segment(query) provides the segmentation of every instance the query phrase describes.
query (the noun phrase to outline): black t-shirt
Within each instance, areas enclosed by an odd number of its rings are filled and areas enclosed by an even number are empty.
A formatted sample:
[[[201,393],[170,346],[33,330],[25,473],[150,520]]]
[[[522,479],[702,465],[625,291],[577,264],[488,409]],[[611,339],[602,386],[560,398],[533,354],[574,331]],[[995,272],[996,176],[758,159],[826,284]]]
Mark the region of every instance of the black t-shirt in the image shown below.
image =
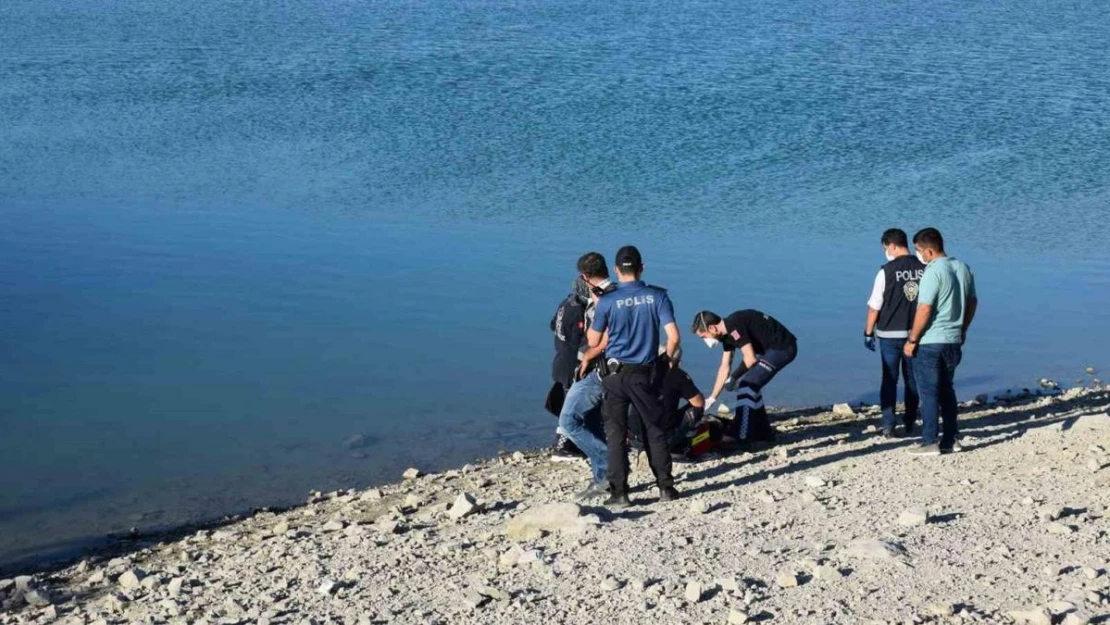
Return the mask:
[[[726,334],[720,338],[723,348],[726,352],[741,348],[750,343],[756,354],[762,354],[771,349],[787,349],[796,346],[796,337],[784,326],[772,317],[759,311],[749,309],[735,312],[724,319]]]
[[[680,404],[683,399],[688,401],[701,393],[689,375],[679,367],[674,367],[668,371],[663,381],[661,390],[662,402],[669,419],[674,422],[667,425],[669,429],[677,426],[678,420],[681,416]]]

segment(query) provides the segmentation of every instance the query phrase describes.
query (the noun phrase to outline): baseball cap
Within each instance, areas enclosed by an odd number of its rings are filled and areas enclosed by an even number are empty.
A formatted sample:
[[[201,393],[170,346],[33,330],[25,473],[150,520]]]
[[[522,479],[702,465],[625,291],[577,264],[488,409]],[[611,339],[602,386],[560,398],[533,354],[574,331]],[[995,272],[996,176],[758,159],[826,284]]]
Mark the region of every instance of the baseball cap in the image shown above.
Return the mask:
[[[617,251],[615,259],[616,265],[622,268],[629,269],[638,269],[643,265],[642,258],[639,250],[634,246],[629,245],[621,248]]]

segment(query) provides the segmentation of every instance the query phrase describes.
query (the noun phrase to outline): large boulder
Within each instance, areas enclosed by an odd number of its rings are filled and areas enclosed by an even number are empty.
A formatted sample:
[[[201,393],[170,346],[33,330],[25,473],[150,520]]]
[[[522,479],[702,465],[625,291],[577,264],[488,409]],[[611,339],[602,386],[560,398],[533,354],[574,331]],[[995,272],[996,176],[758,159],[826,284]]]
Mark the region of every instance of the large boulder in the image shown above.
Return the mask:
[[[581,507],[572,503],[549,503],[527,510],[508,521],[505,534],[512,540],[532,540],[542,537],[545,533],[558,532],[566,534],[581,534],[588,528],[601,522],[596,515],[583,515]]]

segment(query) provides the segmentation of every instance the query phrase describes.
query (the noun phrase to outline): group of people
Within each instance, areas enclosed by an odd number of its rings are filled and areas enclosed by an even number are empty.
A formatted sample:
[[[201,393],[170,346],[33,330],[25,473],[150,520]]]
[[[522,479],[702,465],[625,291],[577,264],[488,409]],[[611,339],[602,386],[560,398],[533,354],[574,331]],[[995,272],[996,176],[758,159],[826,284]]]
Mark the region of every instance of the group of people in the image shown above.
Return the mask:
[[[588,486],[577,496],[581,500],[606,497],[604,505],[614,508],[629,507],[629,450],[642,446],[663,502],[680,497],[674,486],[672,460],[694,458],[712,449],[756,449],[774,445],[776,437],[763,401],[763,389],[798,356],[797,337],[776,318],[754,309],[741,310],[723,317],[707,309],[696,314],[690,330],[712,349],[719,345],[724,353],[710,394],[706,398],[681,366],[681,335],[667,290],[643,282],[644,262],[636,246],[624,246],[616,252],[613,277],[602,253],[590,252],[579,258],[571,294],[561,303],[551,323],[556,351],[547,409],[558,417],[557,439],[551,455],[554,460],[585,457],[592,473]],[[876,277],[868,306],[864,346],[882,354],[883,435],[895,437],[896,387],[901,373],[905,387],[904,433],[911,433],[919,414],[922,420],[922,440],[911,453],[928,456],[958,450],[954,375],[977,304],[973,275],[966,264],[945,255],[943,240],[938,230],[929,227],[915,235],[913,255],[904,231],[891,228],[880,239],[888,260]],[[717,404],[724,392],[737,394],[733,411]],[[938,418],[944,419],[938,439]]]

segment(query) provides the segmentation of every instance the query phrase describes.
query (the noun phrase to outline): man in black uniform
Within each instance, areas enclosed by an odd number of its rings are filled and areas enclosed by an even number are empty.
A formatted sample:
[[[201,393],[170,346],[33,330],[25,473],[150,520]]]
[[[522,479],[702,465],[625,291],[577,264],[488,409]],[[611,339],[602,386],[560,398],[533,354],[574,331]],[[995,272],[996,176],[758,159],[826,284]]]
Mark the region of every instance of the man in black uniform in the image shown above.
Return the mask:
[[[615,267],[619,281],[617,288],[601,296],[597,305],[596,314],[587,334],[590,347],[599,346],[607,332],[606,360],[607,370],[603,383],[606,394],[601,408],[606,432],[610,497],[604,504],[618,509],[631,505],[628,495],[629,462],[625,443],[628,431],[628,411],[630,404],[636,408],[645,425],[645,441],[651,466],[660,492],[660,501],[672,501],[680,496],[673,486],[674,481],[665,428],[667,417],[660,398],[660,386],[667,366],[657,356],[661,327],[667,337],[665,352],[672,359],[680,344],[680,335],[666,290],[646,284],[640,279],[644,269],[639,249],[627,245],[616,252]]]
[[[736,438],[742,443],[757,441],[774,443],[774,431],[770,424],[763,401],[762,390],[783,368],[793,362],[797,355],[797,339],[787,328],[770,316],[762,312],[748,309],[735,312],[724,319],[710,311],[698,312],[693,323],[693,330],[711,349],[720,343],[724,352],[711,396],[705,402],[709,410],[722,390],[738,390],[737,414],[734,422]],[[731,370],[735,350],[741,350],[742,362],[736,370]]]
[[[880,401],[882,409],[882,435],[888,438],[895,436],[895,413],[899,372],[903,377],[905,409],[903,423],[906,435],[911,433],[917,418],[919,399],[912,367],[912,360],[904,355],[903,351],[914,321],[920,282],[926,265],[909,252],[907,235],[902,229],[890,229],[883,233],[881,241],[887,261],[876,275],[868,305],[863,345],[869,350],[876,351],[875,338],[879,339],[879,350],[882,366]]]

